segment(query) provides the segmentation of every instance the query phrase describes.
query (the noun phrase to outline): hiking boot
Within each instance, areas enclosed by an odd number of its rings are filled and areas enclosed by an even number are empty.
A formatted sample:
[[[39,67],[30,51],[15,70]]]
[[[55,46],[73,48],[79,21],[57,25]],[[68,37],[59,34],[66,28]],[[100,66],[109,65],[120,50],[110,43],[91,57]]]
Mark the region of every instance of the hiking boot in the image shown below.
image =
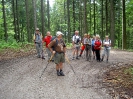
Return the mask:
[[[107,58],[106,63],[108,63],[108,59]]]
[[[60,76],[65,76],[63,72],[64,71],[60,71]]]
[[[60,72],[59,71],[58,69],[57,71],[57,76],[61,76]]]
[[[42,59],[45,59],[45,57],[42,57]]]
[[[81,57],[81,55],[78,56]]]
[[[74,60],[74,57],[71,59]]]
[[[79,59],[77,56],[76,59]]]
[[[100,60],[103,61],[103,58]]]

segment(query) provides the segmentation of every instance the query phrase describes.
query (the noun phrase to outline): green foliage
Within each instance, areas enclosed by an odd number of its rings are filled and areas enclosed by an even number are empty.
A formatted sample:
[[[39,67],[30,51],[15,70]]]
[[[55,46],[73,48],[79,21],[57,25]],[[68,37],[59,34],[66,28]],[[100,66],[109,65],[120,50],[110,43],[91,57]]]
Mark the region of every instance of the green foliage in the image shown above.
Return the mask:
[[[133,75],[133,67],[129,67],[128,69],[125,69],[125,74],[128,74]]]

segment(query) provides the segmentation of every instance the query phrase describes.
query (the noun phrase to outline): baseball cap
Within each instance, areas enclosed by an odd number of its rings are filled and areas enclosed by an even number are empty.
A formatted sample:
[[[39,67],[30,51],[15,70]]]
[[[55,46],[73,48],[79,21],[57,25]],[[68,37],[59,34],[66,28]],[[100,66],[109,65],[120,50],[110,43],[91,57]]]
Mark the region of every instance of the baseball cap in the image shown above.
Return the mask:
[[[63,35],[64,35],[62,32],[58,31],[57,33],[56,31],[56,36]]]

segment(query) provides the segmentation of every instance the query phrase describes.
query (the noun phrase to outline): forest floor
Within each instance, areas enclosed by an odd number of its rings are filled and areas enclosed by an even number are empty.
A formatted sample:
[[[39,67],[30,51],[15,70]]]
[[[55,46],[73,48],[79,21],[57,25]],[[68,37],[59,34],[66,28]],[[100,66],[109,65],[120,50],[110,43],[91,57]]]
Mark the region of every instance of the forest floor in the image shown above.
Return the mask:
[[[105,60],[102,62],[98,62],[95,60],[91,60],[90,62],[85,60],[85,55],[81,56],[80,60],[71,60],[72,58],[72,50],[69,49],[67,52],[67,56],[69,57],[71,65],[73,66],[74,70],[76,73],[74,74],[71,68],[67,62],[64,63],[64,70],[65,76],[58,76],[56,75],[55,64],[52,62],[50,62],[46,70],[43,74],[41,78],[39,78],[41,74],[47,63],[47,56],[46,52],[45,55],[46,59],[37,58],[35,53],[35,49],[28,51],[27,53],[22,50],[17,51],[19,52],[15,52],[11,50],[6,50],[2,53],[0,53],[0,99],[133,99],[133,75],[129,73],[132,70],[133,66],[133,52],[130,52],[118,50],[111,50],[109,62],[107,63],[106,64]],[[128,70],[129,67],[131,67],[131,70]]]

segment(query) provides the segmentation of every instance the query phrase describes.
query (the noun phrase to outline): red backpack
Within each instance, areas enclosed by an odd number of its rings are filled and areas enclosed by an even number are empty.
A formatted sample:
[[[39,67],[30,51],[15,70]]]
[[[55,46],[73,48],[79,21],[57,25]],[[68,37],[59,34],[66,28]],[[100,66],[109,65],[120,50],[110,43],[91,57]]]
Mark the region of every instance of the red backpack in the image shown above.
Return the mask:
[[[101,42],[100,40],[96,40],[94,46],[95,51],[96,50],[100,50]]]

